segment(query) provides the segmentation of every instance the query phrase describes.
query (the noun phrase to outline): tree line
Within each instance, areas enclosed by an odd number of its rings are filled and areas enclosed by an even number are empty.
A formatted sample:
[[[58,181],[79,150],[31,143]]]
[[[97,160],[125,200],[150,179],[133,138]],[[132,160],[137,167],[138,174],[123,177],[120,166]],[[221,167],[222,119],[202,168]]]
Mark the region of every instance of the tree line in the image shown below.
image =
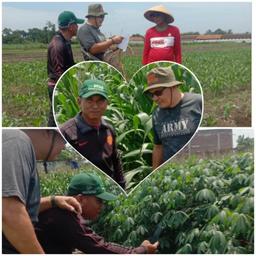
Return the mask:
[[[48,44],[53,36],[56,32],[56,28],[55,24],[54,24],[49,21],[45,24],[47,25],[41,29],[37,28],[32,28],[27,31],[21,30],[13,30],[9,28],[4,28],[2,32],[2,43],[5,44],[12,44],[33,43],[41,43]],[[219,28],[213,31],[209,29],[203,34],[233,34],[232,30],[230,29],[226,31]],[[182,33],[182,35],[200,35],[200,33],[198,32],[191,32],[193,31],[189,32]],[[145,36],[138,34],[134,34],[131,36],[136,36],[143,37]],[[243,34],[249,34],[251,33],[247,32]]]
[[[56,28],[54,24],[49,21],[45,24],[47,25],[41,29],[37,28],[32,28],[27,31],[21,30],[13,30],[9,28],[4,28],[2,32],[2,43],[5,44],[12,44],[33,43],[45,43],[45,44],[49,43],[51,39],[56,32]]]

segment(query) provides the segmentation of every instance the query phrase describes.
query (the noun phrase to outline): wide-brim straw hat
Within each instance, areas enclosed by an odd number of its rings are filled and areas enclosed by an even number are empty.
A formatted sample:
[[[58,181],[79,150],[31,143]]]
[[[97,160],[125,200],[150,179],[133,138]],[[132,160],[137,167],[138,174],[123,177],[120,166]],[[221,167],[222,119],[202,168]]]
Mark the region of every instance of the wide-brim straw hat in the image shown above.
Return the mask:
[[[174,20],[174,18],[168,10],[162,5],[157,5],[159,6],[155,6],[149,9],[144,13],[144,17],[149,20],[149,21],[154,22],[152,17],[151,16],[152,13],[156,12],[165,14],[166,18],[166,21],[168,24],[173,22]]]

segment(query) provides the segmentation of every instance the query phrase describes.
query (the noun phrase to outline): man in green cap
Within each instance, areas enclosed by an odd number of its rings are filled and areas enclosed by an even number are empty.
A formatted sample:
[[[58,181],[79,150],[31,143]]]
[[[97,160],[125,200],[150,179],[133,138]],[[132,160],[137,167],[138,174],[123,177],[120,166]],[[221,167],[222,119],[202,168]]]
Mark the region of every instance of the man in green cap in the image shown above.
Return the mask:
[[[90,4],[88,7],[88,14],[86,15],[87,21],[84,25],[79,28],[78,35],[78,39],[82,48],[84,55],[84,60],[104,60],[104,55],[106,51],[110,49],[112,45],[118,44],[122,42],[123,37],[119,35],[112,36],[111,38],[106,38],[104,34],[98,29],[101,27],[105,17],[107,14],[103,9],[102,4]]]
[[[138,248],[125,247],[117,244],[105,242],[103,237],[99,236],[90,229],[84,220],[96,220],[100,213],[103,206],[103,202],[116,199],[116,196],[110,193],[105,191],[102,181],[98,176],[92,173],[80,173],[73,177],[68,188],[68,195],[74,197],[80,203],[82,210],[82,214],[78,215],[69,211],[57,208],[53,208],[46,211],[39,215],[39,222],[37,226],[37,233],[38,239],[42,245],[46,253],[71,254],[76,249],[82,252],[91,254],[94,253],[100,254],[111,253],[127,254],[144,253],[154,253],[157,249],[159,242],[152,244],[146,239]]]
[[[48,90],[50,101],[50,109],[48,123],[48,127],[56,126],[53,115],[52,110],[52,97],[54,88],[57,81],[62,74],[69,68],[75,64],[71,47],[71,38],[77,34],[78,24],[82,24],[85,20],[76,18],[73,12],[67,11],[63,11],[58,17],[58,22],[59,30],[55,36],[52,39],[48,47],[47,61],[48,81]]]
[[[125,181],[120,158],[117,150],[116,141],[116,137],[114,129],[102,117],[107,109],[108,101],[107,91],[105,83],[100,80],[94,79],[84,81],[79,91],[78,102],[81,112],[60,126],[60,131],[69,143],[81,154],[116,181],[122,188],[125,188]]]
[[[177,81],[171,67],[158,67],[152,69],[147,75],[147,87],[144,91],[148,93],[152,99],[157,105],[157,107],[152,116],[154,137],[154,144],[152,161],[153,165],[153,170],[169,159],[185,145],[193,136],[200,124],[202,113],[202,97],[200,94],[190,93],[183,93],[178,86],[182,84],[182,81]]]

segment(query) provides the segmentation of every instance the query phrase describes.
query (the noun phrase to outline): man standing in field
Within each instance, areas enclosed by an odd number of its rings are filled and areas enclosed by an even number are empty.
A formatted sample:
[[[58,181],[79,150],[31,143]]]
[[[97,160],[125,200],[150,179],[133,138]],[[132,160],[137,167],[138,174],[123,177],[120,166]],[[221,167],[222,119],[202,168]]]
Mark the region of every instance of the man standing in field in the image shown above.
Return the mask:
[[[81,24],[85,21],[82,19],[78,19],[72,12],[68,11],[64,11],[59,15],[58,20],[59,31],[57,33],[52,39],[48,47],[47,68],[49,80],[48,81],[48,89],[50,101],[50,109],[48,123],[48,127],[56,126],[53,115],[52,108],[52,100],[53,92],[55,85],[57,81],[64,72],[69,68],[75,64],[71,47],[71,38],[77,34],[78,24]]]
[[[158,67],[151,70],[147,75],[147,82],[148,86],[145,90],[151,97],[158,106],[152,115],[154,138],[153,159],[152,157],[153,169],[155,169],[170,158],[184,146],[191,138],[196,131],[200,123],[202,112],[202,98],[200,94],[190,93],[183,93],[178,87],[183,83],[175,80],[175,76],[171,68],[171,67]]]
[[[49,161],[54,160],[64,147],[65,143],[61,135],[55,130],[48,130],[44,129],[38,130],[3,130],[2,135],[2,253],[9,253],[14,254],[18,253],[27,254],[34,254],[45,253],[35,234],[34,225],[38,220],[38,213],[53,207],[57,207],[71,211],[80,213],[81,209],[80,205],[74,197],[62,196],[55,196],[40,198],[40,190],[38,173],[36,167],[36,160],[40,160]]]
[[[120,158],[117,149],[115,132],[112,126],[109,125],[102,117],[107,109],[108,101],[106,86],[104,82],[100,80],[92,79],[94,80],[86,80],[80,88],[78,102],[81,112],[63,124],[60,128],[60,130],[68,142],[81,154],[112,178],[123,188],[125,188],[125,181]]]
[[[96,220],[98,217],[103,207],[104,201],[108,201],[116,199],[116,196],[110,193],[105,191],[102,181],[98,176],[92,173],[80,173],[73,177],[68,188],[68,195],[74,197],[80,204],[82,209],[82,213],[80,216],[69,211],[56,208],[53,208],[43,212],[39,216],[39,221],[37,225],[37,232],[38,238],[42,245],[46,253],[57,254],[71,254],[76,249],[84,253],[93,254],[93,253],[102,254],[116,254],[155,253],[159,244],[159,242],[152,244],[147,240],[143,241],[141,245],[135,248],[127,247],[117,244],[105,242],[104,238],[98,235],[90,228],[85,220]]]
[[[88,6],[88,14],[86,15],[87,21],[84,25],[79,28],[78,35],[78,39],[84,53],[84,60],[92,60],[90,59],[98,60],[104,60],[104,55],[106,51],[110,49],[112,45],[118,44],[122,42],[123,38],[122,36],[113,36],[110,38],[106,38],[105,35],[98,29],[101,27],[105,17],[107,14],[103,9],[102,4],[92,4]]]

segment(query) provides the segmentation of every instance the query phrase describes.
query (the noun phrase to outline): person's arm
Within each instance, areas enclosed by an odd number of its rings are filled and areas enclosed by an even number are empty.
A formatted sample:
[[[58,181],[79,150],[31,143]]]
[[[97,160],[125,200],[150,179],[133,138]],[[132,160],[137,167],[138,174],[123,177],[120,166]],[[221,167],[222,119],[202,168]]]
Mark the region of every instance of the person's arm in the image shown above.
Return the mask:
[[[95,43],[90,47],[89,52],[93,55],[104,52],[108,49],[114,44],[118,44],[122,42],[123,38],[122,36],[114,36],[104,41],[97,43]]]
[[[51,197],[53,196],[47,196],[49,197],[45,197],[41,198],[40,202],[40,206],[39,211],[40,212],[44,211],[52,207],[57,207],[63,209],[64,209],[81,214],[82,210],[81,211],[81,206],[77,200],[73,197],[67,196],[57,196]]]
[[[7,239],[15,248],[19,253],[26,254],[43,254],[44,252],[40,244],[37,239],[35,234],[33,225],[27,212],[25,205],[16,197],[2,197],[2,229],[4,234]]]
[[[148,64],[148,56],[150,49],[150,38],[148,30],[145,35],[144,44],[143,54],[142,63],[144,65]]]
[[[163,146],[160,144],[154,144],[153,152],[152,156],[153,170],[154,170],[163,163]]]
[[[174,48],[175,61],[178,63],[182,63],[182,59],[181,46],[181,38],[179,29],[177,28],[175,39]]]
[[[105,241],[103,237],[100,236],[84,225],[82,225],[83,233],[79,232],[76,233],[80,236],[76,239],[77,244],[76,248],[86,253],[109,254],[109,253],[114,254],[114,253],[121,254],[138,254],[151,253],[155,253],[159,244],[159,242],[154,243],[156,244],[152,244],[147,240],[143,241],[141,245],[138,247],[129,247],[114,243],[108,242]]]

